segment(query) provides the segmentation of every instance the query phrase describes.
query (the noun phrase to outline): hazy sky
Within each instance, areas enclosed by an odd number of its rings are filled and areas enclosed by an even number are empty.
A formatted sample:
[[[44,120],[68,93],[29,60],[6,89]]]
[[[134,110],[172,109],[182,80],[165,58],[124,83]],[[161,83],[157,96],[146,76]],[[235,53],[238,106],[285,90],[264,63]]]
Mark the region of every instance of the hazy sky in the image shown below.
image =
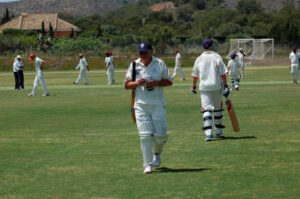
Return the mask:
[[[17,1],[19,0],[0,0],[0,2],[8,2]]]

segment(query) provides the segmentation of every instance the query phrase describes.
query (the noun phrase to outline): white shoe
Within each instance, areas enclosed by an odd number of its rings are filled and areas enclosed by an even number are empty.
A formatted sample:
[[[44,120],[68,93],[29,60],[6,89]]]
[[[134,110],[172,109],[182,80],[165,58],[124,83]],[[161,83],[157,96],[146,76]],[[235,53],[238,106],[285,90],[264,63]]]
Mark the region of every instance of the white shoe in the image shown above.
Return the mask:
[[[29,96],[36,96],[36,94],[31,93],[29,94],[27,95]]]
[[[144,174],[148,174],[152,173],[152,166],[150,164],[146,166],[144,170]]]
[[[46,93],[42,94],[42,96],[50,96],[50,94],[49,93]]]
[[[155,167],[159,167],[161,163],[161,160],[160,155],[155,155],[154,154],[153,159],[152,165]]]

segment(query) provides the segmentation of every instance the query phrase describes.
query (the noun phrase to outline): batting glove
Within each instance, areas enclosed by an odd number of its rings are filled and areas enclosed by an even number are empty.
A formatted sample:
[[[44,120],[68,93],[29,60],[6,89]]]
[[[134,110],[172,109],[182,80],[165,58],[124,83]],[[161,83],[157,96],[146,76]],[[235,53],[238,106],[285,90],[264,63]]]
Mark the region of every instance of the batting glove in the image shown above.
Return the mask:
[[[194,86],[190,87],[190,91],[194,94],[198,94],[197,93],[196,87],[192,87]]]
[[[230,92],[230,91],[227,85],[225,85],[224,88],[223,92],[223,96],[226,98],[229,96]]]

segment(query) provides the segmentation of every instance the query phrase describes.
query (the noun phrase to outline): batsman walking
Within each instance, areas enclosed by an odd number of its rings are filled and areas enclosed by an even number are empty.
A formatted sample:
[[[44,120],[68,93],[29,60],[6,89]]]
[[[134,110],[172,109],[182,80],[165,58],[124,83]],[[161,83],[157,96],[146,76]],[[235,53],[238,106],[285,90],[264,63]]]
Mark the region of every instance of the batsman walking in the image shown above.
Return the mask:
[[[199,87],[202,106],[203,122],[203,128],[205,135],[205,140],[209,141],[213,138],[212,129],[214,120],[216,131],[216,136],[220,138],[223,133],[223,128],[225,128],[222,123],[222,94],[226,97],[228,96],[230,91],[228,89],[226,76],[228,72],[226,67],[220,55],[212,50],[213,41],[209,38],[203,40],[202,45],[204,51],[196,60],[192,71],[193,83],[191,90],[193,93],[197,93],[196,88],[197,83],[199,78],[200,80]]]
[[[150,42],[143,42],[139,44],[138,49],[140,58],[131,63],[127,71],[125,79],[125,89],[135,89],[135,93],[134,108],[136,119],[137,128],[139,133],[143,160],[144,174],[152,173],[152,166],[158,167],[161,163],[161,159],[160,154],[162,153],[164,145],[168,139],[167,131],[166,108],[165,109],[166,104],[163,91],[163,87],[170,86],[172,85],[172,78],[165,63],[160,59],[153,56],[152,46]],[[133,78],[133,73],[137,77]]]
[[[45,62],[34,54],[30,54],[29,60],[30,58],[30,60],[35,62],[36,75],[35,77],[33,89],[32,92],[27,96],[36,96],[37,88],[39,83],[41,83],[44,89],[44,94],[41,96],[49,96],[50,94],[47,88],[46,84],[44,80],[44,76],[43,67],[45,63]]]

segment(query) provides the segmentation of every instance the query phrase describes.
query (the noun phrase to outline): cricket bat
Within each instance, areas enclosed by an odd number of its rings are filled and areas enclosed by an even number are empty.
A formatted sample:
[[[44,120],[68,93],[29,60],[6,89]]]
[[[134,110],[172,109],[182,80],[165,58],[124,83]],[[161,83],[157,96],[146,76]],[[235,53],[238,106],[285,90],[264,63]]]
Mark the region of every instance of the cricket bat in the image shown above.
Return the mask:
[[[225,103],[226,104],[228,113],[232,124],[233,130],[235,132],[239,132],[240,130],[238,120],[231,101],[227,96]]]
[[[135,89],[132,89],[131,96],[131,116],[134,123],[136,123],[135,110],[134,110],[135,94]],[[136,79],[136,62],[132,62],[132,81],[135,81]]]

